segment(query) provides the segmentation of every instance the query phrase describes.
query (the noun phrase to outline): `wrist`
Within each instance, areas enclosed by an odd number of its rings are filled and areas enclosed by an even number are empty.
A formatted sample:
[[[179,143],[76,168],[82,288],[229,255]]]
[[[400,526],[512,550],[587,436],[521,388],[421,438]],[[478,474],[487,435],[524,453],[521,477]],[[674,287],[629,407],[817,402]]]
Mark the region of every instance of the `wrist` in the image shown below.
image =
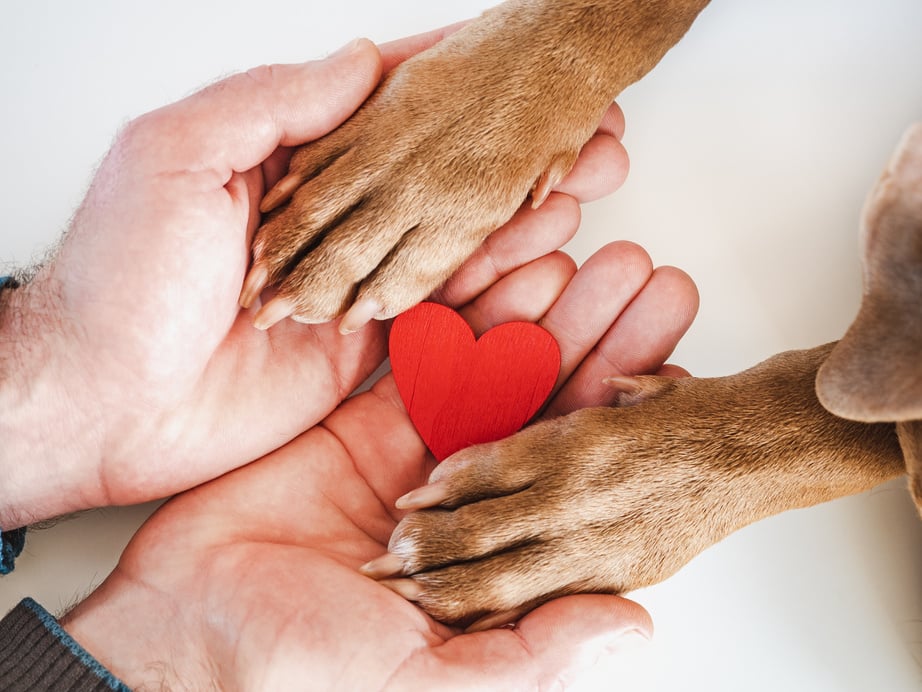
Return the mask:
[[[200,642],[190,636],[187,620],[197,605],[180,603],[169,595],[153,589],[140,580],[125,580],[116,572],[91,595],[60,620],[62,629],[77,642],[109,671],[133,689],[217,689],[218,685],[201,683],[200,678],[211,673],[209,662],[200,660],[204,650]]]
[[[56,689],[106,689],[118,692],[129,692],[128,688],[105,669],[59,625],[53,616],[32,599],[25,599],[4,617],[0,621],[0,641],[4,642],[0,650],[0,682],[4,689],[19,690]]]
[[[68,394],[65,339],[54,292],[47,277],[39,275],[34,282],[25,282],[17,288],[0,291],[0,441],[0,527],[11,529],[79,509],[95,506],[99,493],[91,489],[93,456],[91,440],[94,436],[85,411]]]

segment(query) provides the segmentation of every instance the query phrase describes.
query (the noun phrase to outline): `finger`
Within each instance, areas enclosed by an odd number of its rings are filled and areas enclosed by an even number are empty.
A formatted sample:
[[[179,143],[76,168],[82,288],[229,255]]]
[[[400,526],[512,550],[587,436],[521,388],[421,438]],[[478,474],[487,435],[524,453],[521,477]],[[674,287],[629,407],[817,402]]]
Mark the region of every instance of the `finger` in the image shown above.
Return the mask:
[[[561,350],[561,370],[557,385],[561,386],[576,370],[581,362],[593,349],[648,281],[653,271],[652,263],[647,253],[638,245],[623,240],[606,245],[586,261],[540,324],[556,338]]]
[[[459,311],[477,336],[497,325],[513,321],[539,322],[571,281],[576,271],[576,266],[572,259],[564,253],[556,252],[538,259],[520,268],[498,281],[485,292]]]
[[[687,274],[673,267],[661,267],[654,271],[649,280],[587,356],[552,401],[547,411],[548,416],[559,415],[588,406],[610,405],[614,400],[616,392],[603,382],[604,378],[614,375],[654,374],[661,371],[663,364],[693,321],[698,305],[698,294],[694,283]],[[683,370],[673,367],[664,373],[684,374]]]
[[[625,118],[622,110],[617,103],[612,103],[603,116],[597,131],[598,134],[607,134],[619,140],[623,138],[625,131]]]
[[[679,378],[690,377],[691,373],[683,367],[672,364],[665,364],[654,374],[664,377]]]
[[[604,595],[578,595],[555,600],[535,610],[521,620],[515,628],[497,629],[454,637],[425,656],[417,656],[403,667],[405,678],[400,682],[413,689],[423,689],[434,682],[428,678],[437,660],[440,687],[464,689],[557,689],[562,681],[576,678],[601,658],[623,654],[651,636],[652,624],[649,616],[641,606],[624,598]]]
[[[437,29],[381,44],[379,48],[382,56],[384,73],[388,72],[401,62],[426,49],[468,24],[471,20],[465,20]]]
[[[287,174],[293,149],[289,147],[278,147],[261,165],[262,170],[265,182],[264,189],[268,189],[275,185],[281,178]]]
[[[563,180],[554,189],[574,197],[581,202],[593,201],[613,192],[623,184],[629,172],[629,159],[626,150],[619,140],[607,134],[596,134],[584,145],[574,166]]]
[[[247,217],[246,230],[246,247],[250,246],[256,231],[261,221],[261,217],[258,207],[265,180],[263,167],[255,167],[241,173],[234,173],[224,187],[232,198],[241,204],[241,213],[246,213]]]
[[[479,249],[452,276],[433,296],[432,300],[454,307],[465,304],[494,284],[497,280],[533,260],[559,249],[575,235],[580,221],[580,209],[578,203],[568,195],[552,194],[537,211],[526,204],[502,227],[490,235]]]
[[[629,171],[629,156],[620,141],[623,136],[625,127],[623,112],[617,104],[612,104],[606,112],[595,134],[582,149],[574,167],[555,189],[559,191],[573,196],[581,202],[593,201],[616,190],[624,183]]]
[[[431,296],[431,300],[453,306],[465,303],[501,277],[535,258],[559,248],[573,237],[579,225],[580,213],[577,201],[590,201],[610,192],[622,184],[627,172],[627,156],[619,142],[607,135],[599,135],[586,148],[576,171],[560,185],[568,194],[554,194],[537,210],[527,205],[522,207],[508,223],[489,236],[483,245]]]
[[[381,500],[381,506],[397,520],[404,512],[391,512],[396,499],[425,484],[436,462],[425,453],[425,447],[407,418],[405,409],[391,374],[386,374],[373,387],[371,396],[355,396],[326,420],[325,425],[338,433],[337,437],[350,447],[350,435],[341,432],[339,426],[349,418],[344,412],[350,412],[364,420],[386,421],[387,439],[376,436],[373,449],[363,449],[353,455],[357,467]],[[518,320],[535,322],[550,308],[576,272],[575,262],[564,253],[556,252],[538,259],[499,280],[485,292],[460,311],[477,336],[497,324]],[[384,401],[388,406],[374,408]]]
[[[345,120],[369,95],[380,79],[382,63],[377,47],[367,39],[359,39],[323,60],[294,65],[264,66],[231,76],[183,100],[140,117],[127,127],[127,145],[145,145],[146,158],[159,171],[216,171],[223,185],[235,171],[244,171],[259,165],[281,145],[292,146],[318,138]],[[150,146],[151,142],[176,141],[178,146]]]

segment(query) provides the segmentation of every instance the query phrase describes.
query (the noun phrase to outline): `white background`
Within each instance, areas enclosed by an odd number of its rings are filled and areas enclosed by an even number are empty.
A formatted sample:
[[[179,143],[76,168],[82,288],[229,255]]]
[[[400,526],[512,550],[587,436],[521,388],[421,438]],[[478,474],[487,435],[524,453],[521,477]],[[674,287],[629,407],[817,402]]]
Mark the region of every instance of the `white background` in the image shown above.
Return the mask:
[[[673,360],[706,377],[737,371],[781,350],[810,346],[839,337],[855,312],[859,297],[857,218],[862,201],[906,125],[922,117],[922,3],[917,0],[732,0],[708,8],[687,37],[646,80],[618,98],[627,115],[632,174],[620,193],[585,208],[584,226],[570,250],[580,262],[601,245],[616,238],[634,239],[648,248],[657,264],[677,264],[697,279],[702,297],[700,317]],[[4,2],[0,42],[0,260],[24,264],[60,235],[116,130],[130,118],[180,97],[223,74],[268,62],[294,62],[322,56],[358,34],[383,41],[476,15],[489,1],[373,0],[224,2]],[[658,625],[654,645],[616,667],[601,665],[584,689],[705,690],[905,691],[922,689],[922,529],[900,481],[869,493],[764,521],[711,548],[668,582],[636,594]],[[55,611],[87,592],[110,571],[121,548],[151,507],[99,511],[32,536],[15,575],[0,581],[0,613],[28,594]]]

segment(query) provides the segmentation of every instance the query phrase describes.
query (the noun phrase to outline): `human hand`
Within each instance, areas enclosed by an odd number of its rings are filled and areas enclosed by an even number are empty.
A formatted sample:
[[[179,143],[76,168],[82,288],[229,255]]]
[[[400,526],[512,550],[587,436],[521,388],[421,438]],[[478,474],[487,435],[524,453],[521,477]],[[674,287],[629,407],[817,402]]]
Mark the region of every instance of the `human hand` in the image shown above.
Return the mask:
[[[345,119],[375,87],[383,71],[451,31],[451,27],[377,48],[364,40],[322,62],[260,68],[226,79],[178,103],[138,118],[126,127],[105,159],[55,258],[26,287],[4,294],[5,308],[0,315],[0,475],[0,527],[14,527],[85,507],[141,502],[192,487],[275,449],[323,418],[384,359],[384,327],[378,322],[353,335],[341,336],[334,325],[306,326],[287,321],[267,333],[252,329],[252,314],[240,313],[237,300],[249,257],[249,242],[260,220],[257,206],[267,186],[282,176],[292,146],[321,136]],[[579,212],[571,198],[559,195],[538,214],[522,211],[446,288],[445,300],[480,291],[494,278],[494,265],[503,271],[561,246],[575,230]],[[620,112],[615,108],[570,178],[558,189],[584,200],[617,188],[626,173],[626,156],[615,138],[621,134]]]
[[[402,513],[394,509],[396,499],[423,482],[435,465],[408,418],[390,374],[368,391],[345,402],[324,421],[268,457],[179,496],[160,509],[132,540],[116,569],[101,587],[61,622],[69,633],[127,685],[231,689],[545,689],[569,680],[602,653],[617,652],[622,636],[635,631],[649,637],[651,625],[643,608],[627,600],[609,595],[570,596],[538,608],[512,628],[464,634],[435,622],[411,603],[356,571],[360,565],[382,553]],[[667,267],[653,271],[645,252],[631,243],[614,243],[601,250],[578,271],[562,252],[546,256],[505,277],[461,310],[477,333],[507,320],[537,320],[558,339],[563,357],[559,388],[549,408],[556,416],[580,406],[607,404],[612,394],[599,384],[617,362],[624,374],[680,371],[662,364],[692,319],[698,298],[693,284],[683,273]]]

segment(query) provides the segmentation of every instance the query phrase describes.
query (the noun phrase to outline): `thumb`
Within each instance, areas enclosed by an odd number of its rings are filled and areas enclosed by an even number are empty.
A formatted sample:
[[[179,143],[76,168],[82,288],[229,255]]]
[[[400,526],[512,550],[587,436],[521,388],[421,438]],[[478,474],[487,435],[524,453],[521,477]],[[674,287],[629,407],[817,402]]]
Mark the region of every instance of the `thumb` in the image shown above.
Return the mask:
[[[382,75],[382,59],[377,47],[368,39],[357,39],[325,59],[300,64],[262,66],[224,79],[178,102],[142,116],[129,125],[126,139],[143,147],[148,161],[156,170],[147,172],[213,170],[221,176],[223,185],[236,172],[246,171],[262,163],[278,147],[302,144],[326,134],[347,119],[373,91]],[[150,157],[153,151],[159,152],[158,157]]]
[[[603,658],[630,655],[635,649],[638,641],[649,642],[653,632],[652,620],[646,610],[637,603],[621,597],[605,595],[576,595],[552,601],[534,611],[521,620],[516,628],[526,650],[532,654],[534,669],[533,686],[538,689],[568,688],[568,683],[586,672]]]
[[[554,600],[535,610],[525,617],[513,628],[497,629],[457,636],[430,652],[437,661],[419,662],[415,671],[406,670],[409,676],[419,678],[408,682],[423,685],[437,681],[425,678],[425,672],[439,675],[438,689],[492,689],[513,690],[554,689],[565,686],[603,657],[629,651],[638,638],[649,639],[652,633],[652,622],[648,613],[639,605],[621,597],[605,595],[577,595]]]

